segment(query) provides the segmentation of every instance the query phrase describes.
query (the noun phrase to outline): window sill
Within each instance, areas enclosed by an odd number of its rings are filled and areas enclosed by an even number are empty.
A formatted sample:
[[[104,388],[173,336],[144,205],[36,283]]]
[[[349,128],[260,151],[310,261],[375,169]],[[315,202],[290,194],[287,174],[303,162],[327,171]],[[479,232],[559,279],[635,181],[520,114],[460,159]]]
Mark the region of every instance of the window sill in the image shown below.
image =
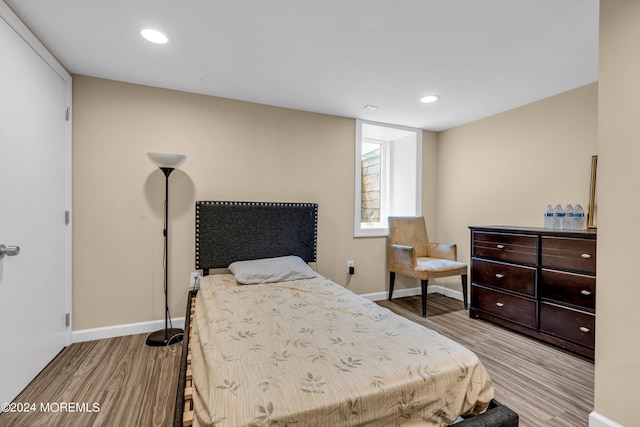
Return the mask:
[[[366,228],[356,228],[354,232],[354,237],[388,237],[388,227],[368,227]]]

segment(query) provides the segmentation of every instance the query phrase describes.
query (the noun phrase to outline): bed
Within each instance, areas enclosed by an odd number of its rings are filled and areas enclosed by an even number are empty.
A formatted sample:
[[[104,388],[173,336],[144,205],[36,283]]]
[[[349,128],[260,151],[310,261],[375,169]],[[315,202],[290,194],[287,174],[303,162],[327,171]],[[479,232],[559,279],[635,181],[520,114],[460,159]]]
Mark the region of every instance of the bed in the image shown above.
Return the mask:
[[[517,415],[493,399],[493,387],[489,377],[476,355],[456,342],[378,306],[313,271],[307,264],[316,261],[317,204],[300,203],[196,202],[196,267],[204,272],[199,291],[190,291],[176,406],[174,425],[256,426],[265,425],[338,426],[374,425],[439,426],[517,426]],[[209,274],[210,269],[230,267],[233,274]]]

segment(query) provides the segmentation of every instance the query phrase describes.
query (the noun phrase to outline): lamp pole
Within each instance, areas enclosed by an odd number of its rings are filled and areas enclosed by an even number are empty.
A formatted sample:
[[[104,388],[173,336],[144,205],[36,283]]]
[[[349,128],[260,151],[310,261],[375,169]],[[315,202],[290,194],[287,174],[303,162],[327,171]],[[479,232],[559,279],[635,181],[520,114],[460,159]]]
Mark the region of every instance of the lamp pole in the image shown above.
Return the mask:
[[[164,341],[168,342],[169,338],[168,333],[168,315],[169,311],[168,304],[168,261],[169,257],[168,246],[168,208],[169,186],[169,175],[173,172],[174,168],[162,167],[161,169],[165,176],[165,190],[164,213],[164,228],[163,232],[164,240],[164,281],[165,305],[165,332]]]
[[[169,328],[168,284],[168,265],[169,261],[168,240],[168,231],[169,227],[168,216],[169,184],[169,176],[184,160],[186,156],[168,153],[148,153],[149,158],[160,168],[165,176],[164,224],[163,232],[164,246],[163,264],[164,270],[164,285],[165,305],[164,309],[165,325],[164,329],[151,333],[146,340],[146,344],[150,346],[165,346],[179,342],[183,339],[184,330],[177,328]],[[167,156],[174,156],[168,159]]]

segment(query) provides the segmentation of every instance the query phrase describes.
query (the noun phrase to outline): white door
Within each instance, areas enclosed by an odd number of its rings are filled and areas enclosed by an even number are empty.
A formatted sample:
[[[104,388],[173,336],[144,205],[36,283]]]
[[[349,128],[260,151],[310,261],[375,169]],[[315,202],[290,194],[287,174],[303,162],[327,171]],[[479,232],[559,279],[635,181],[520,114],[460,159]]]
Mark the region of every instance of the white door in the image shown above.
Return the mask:
[[[20,247],[20,254],[13,256],[4,256],[0,261],[0,402],[10,402],[59,352],[70,340],[70,330],[65,324],[70,295],[70,226],[65,225],[65,215],[70,197],[69,183],[70,123],[65,117],[70,81],[63,78],[36,53],[10,25],[15,27],[20,22],[12,18],[4,5],[0,3],[0,103],[0,245]]]

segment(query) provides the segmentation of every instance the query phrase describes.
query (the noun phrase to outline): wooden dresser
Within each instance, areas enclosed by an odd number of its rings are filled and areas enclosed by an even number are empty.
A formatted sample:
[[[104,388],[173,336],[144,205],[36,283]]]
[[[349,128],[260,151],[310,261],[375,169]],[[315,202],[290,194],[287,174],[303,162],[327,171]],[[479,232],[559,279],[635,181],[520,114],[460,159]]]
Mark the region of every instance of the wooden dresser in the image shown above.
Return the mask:
[[[595,332],[596,258],[596,232],[557,231],[540,228],[530,228],[499,226],[471,227],[471,298],[470,317],[487,320],[577,353],[590,358],[594,358]]]

